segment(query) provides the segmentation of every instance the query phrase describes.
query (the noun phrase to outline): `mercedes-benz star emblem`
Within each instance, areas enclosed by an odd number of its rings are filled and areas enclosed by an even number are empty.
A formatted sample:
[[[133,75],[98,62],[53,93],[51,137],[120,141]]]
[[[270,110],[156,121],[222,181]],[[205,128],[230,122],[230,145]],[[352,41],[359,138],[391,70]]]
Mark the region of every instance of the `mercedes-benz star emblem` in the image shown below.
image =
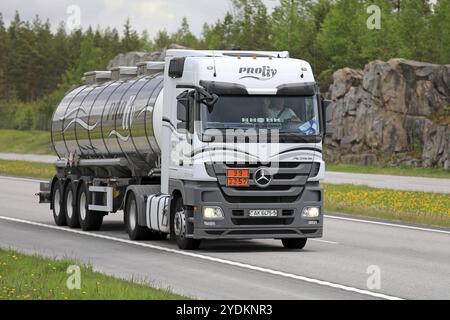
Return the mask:
[[[261,187],[267,187],[272,180],[272,174],[271,174],[269,169],[267,168],[259,168],[255,173],[253,178],[257,185]]]

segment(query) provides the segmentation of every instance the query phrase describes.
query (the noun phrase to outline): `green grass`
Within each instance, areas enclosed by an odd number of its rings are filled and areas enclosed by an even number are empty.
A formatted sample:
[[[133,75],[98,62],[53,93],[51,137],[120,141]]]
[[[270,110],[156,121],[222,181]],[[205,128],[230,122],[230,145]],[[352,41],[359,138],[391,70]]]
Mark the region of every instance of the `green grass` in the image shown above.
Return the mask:
[[[450,195],[444,194],[390,190],[373,188],[365,186],[343,185],[334,185],[322,184],[325,192],[324,199],[325,207],[325,211],[332,212],[339,212],[362,216],[366,216],[399,221],[447,227],[450,227]]]
[[[36,178],[48,180],[54,176],[56,172],[55,165],[51,164],[32,162],[23,161],[7,160],[0,160],[0,175],[12,176],[25,177]]]
[[[14,251],[0,249],[0,300],[10,299],[15,300],[68,300],[77,299],[114,300],[118,299],[137,300],[153,300],[186,299],[188,298],[172,293],[168,290],[153,288],[141,281],[127,281],[109,276],[93,271],[91,266],[84,265],[69,259],[57,260],[21,254]],[[67,286],[68,278],[73,274],[73,270],[68,274],[68,268],[73,265],[80,266],[80,289],[69,290]]]
[[[28,131],[14,130],[0,129],[0,152],[20,153],[39,154],[53,154],[49,147],[50,139],[50,132],[46,131]]]
[[[430,177],[435,178],[445,178],[450,179],[450,171],[442,168],[420,168],[401,166],[394,167],[374,166],[367,166],[347,164],[338,164],[326,163],[326,170],[329,171],[356,173],[379,174],[406,176]]]

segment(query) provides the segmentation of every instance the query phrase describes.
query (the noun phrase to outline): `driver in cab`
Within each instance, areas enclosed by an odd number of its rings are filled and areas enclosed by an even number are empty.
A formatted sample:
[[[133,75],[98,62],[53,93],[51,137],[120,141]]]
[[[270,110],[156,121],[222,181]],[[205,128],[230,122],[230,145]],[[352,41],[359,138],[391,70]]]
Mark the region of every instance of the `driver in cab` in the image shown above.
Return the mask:
[[[264,99],[264,107],[266,114],[268,118],[277,119],[282,122],[300,121],[299,117],[296,114],[291,108],[285,106],[285,97],[278,97],[274,99],[268,98]]]

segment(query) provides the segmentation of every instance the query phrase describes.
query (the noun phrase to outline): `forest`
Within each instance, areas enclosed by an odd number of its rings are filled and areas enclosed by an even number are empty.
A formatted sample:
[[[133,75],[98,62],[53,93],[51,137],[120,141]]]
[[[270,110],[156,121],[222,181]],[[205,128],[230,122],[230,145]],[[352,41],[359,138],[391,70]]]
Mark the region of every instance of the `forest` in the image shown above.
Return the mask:
[[[119,53],[134,51],[151,51],[162,50],[173,43],[197,49],[288,50],[292,57],[301,58],[310,62],[322,90],[326,90],[331,82],[333,72],[341,67],[363,68],[366,63],[373,60],[388,60],[392,58],[402,58],[441,64],[450,64],[450,0],[437,0],[432,3],[426,0],[280,0],[278,5],[270,12],[261,0],[231,0],[232,8],[223,18],[213,23],[205,23],[200,35],[192,34],[189,25],[189,17],[182,18],[179,29],[172,34],[163,29],[150,31],[155,35],[151,39],[149,30],[139,33],[133,29],[132,20],[124,18],[123,30],[119,30],[105,26],[94,28],[90,27],[67,32],[64,23],[54,28],[42,17],[37,16],[31,21],[22,21],[19,11],[7,26],[0,11],[0,128],[48,130],[52,113],[59,100],[72,85],[78,83],[83,73],[90,70],[105,69],[109,60]],[[367,28],[373,12],[367,10],[373,4],[380,8],[380,28]]]

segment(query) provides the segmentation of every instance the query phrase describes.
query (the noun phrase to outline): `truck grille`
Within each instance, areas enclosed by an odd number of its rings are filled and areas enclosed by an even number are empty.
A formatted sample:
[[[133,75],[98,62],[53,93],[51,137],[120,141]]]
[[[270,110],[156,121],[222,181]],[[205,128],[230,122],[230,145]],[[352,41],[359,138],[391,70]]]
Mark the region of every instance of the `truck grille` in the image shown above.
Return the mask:
[[[226,200],[232,203],[269,203],[284,202],[282,203],[294,202],[300,196],[309,177],[317,175],[320,167],[320,163],[290,162],[281,162],[276,164],[252,163],[205,163],[205,168],[210,175],[216,177]],[[237,168],[248,168],[250,174],[248,187],[241,187],[227,186],[226,180],[226,175],[227,169],[235,169]],[[273,170],[272,179],[270,183],[264,187],[259,186],[254,179],[255,173],[260,167],[268,168]]]

